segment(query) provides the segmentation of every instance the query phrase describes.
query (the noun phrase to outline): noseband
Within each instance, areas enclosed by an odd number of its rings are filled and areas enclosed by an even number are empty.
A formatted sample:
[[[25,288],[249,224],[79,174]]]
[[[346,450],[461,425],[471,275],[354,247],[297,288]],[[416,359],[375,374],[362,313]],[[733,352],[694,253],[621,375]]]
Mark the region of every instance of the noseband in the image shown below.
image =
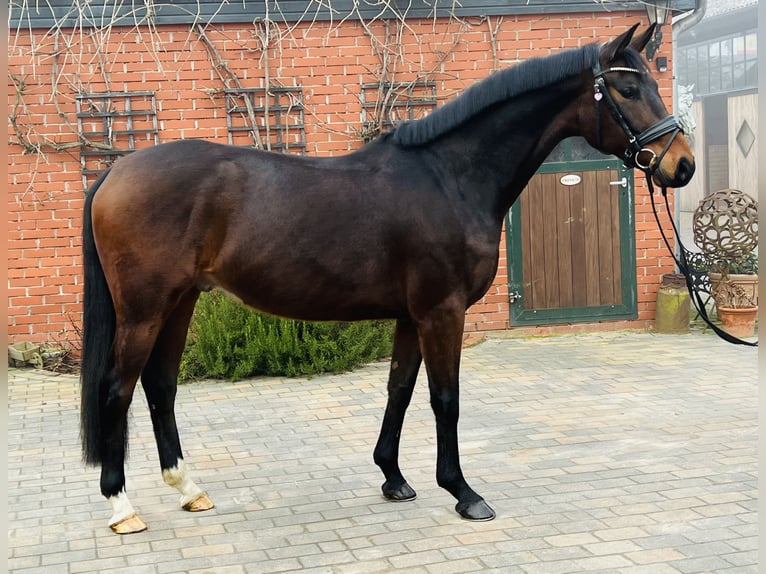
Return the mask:
[[[668,115],[637,135],[632,130],[619,107],[612,96],[607,87],[604,76],[611,72],[627,72],[641,74],[639,70],[635,68],[615,66],[606,70],[601,70],[598,60],[592,67],[595,81],[594,86],[594,99],[596,103],[596,137],[599,144],[601,139],[600,112],[599,104],[603,100],[612,116],[627,136],[629,145],[623,153],[622,159],[628,167],[636,167],[642,171],[648,176],[654,175],[657,171],[662,160],[675,138],[683,130],[674,116]],[[643,146],[669,133],[672,134],[659,156],[650,149]],[[641,156],[648,153],[649,157],[648,161],[642,161]],[[661,171],[658,176],[664,181]]]

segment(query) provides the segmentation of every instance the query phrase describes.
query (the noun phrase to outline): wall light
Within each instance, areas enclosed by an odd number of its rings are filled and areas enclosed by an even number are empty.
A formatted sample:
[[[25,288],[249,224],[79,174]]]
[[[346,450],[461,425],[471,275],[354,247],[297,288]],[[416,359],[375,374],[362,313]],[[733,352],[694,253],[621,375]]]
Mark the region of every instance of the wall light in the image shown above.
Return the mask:
[[[668,16],[670,12],[670,0],[653,0],[646,2],[645,6],[650,23],[656,23],[654,38],[650,40],[646,47],[646,54],[647,60],[652,61],[662,42],[662,27],[667,21]]]

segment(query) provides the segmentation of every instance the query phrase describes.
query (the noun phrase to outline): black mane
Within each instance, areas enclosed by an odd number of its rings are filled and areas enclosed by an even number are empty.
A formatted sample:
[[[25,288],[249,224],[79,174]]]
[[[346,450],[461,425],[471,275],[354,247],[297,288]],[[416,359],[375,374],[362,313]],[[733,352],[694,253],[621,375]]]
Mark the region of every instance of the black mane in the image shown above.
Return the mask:
[[[529,59],[515,66],[502,70],[471,86],[458,97],[437,109],[428,116],[419,120],[406,122],[398,126],[390,135],[394,142],[405,147],[425,144],[453,129],[493,104],[515,97],[529,91],[541,88],[591,68],[596,62],[599,56],[600,44],[593,43],[579,48],[565,51],[548,56]]]

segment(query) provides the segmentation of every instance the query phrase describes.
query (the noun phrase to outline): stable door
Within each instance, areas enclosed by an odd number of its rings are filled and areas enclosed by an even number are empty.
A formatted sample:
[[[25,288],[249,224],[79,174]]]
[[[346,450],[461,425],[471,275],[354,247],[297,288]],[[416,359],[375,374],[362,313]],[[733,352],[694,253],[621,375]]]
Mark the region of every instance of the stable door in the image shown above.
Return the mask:
[[[635,318],[637,314],[634,219],[633,214],[633,174],[617,160],[609,158],[546,162],[531,180],[508,214],[507,227],[511,325],[538,325],[556,323],[591,322]]]

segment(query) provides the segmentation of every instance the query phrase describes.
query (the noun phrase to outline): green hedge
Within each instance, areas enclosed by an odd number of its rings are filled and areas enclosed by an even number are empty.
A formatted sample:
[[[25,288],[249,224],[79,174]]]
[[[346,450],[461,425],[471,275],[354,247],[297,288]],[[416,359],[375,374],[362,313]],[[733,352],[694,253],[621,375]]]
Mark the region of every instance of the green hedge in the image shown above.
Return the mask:
[[[328,372],[341,372],[391,354],[393,327],[393,321],[367,321],[348,323],[314,323],[277,318],[250,310],[219,292],[202,293],[195,311],[181,364],[180,381],[207,378],[235,380],[257,375],[280,376],[297,376]]]

